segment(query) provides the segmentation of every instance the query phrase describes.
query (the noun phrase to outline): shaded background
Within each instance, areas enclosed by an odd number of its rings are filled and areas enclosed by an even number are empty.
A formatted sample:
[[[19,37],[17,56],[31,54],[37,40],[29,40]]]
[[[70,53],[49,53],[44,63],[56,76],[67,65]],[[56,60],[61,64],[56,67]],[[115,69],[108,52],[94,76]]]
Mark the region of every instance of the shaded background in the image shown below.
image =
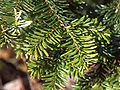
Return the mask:
[[[0,49],[0,90],[43,90],[41,89],[45,86],[42,85],[42,81],[35,79],[30,79],[28,73],[26,72],[27,70],[26,64],[23,61],[19,56],[16,60],[15,53],[15,52],[12,47],[9,46],[7,49],[5,45],[1,48]]]

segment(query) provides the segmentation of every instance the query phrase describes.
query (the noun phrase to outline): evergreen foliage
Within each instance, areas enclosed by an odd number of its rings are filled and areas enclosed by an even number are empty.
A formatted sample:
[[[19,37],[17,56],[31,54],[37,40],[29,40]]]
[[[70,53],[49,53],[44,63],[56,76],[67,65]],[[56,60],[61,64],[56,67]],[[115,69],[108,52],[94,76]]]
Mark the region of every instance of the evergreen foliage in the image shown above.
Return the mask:
[[[37,78],[45,81],[44,85],[46,86],[46,90],[57,90],[58,88],[63,89],[61,88],[66,88],[67,83],[70,84],[70,79],[73,83],[72,88],[76,90],[91,89],[95,89],[99,88],[104,89],[120,89],[120,24],[119,26],[120,18],[120,0],[113,0],[105,5],[99,4],[95,5],[94,7],[90,5],[83,0],[17,0],[19,1],[13,0],[5,0],[0,2],[0,44],[0,48],[4,45],[11,45],[16,51],[16,56],[17,58],[20,54],[23,59],[24,55],[27,58],[28,72],[30,72],[30,76],[33,78]],[[69,76],[69,80],[67,79]]]

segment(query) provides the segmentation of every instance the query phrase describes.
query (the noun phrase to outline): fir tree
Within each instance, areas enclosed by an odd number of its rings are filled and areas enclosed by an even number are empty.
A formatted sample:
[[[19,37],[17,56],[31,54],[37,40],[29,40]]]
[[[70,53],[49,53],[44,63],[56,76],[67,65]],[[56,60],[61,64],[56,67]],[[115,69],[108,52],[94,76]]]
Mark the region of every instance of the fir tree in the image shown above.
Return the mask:
[[[54,90],[65,88],[68,83],[70,84],[70,79],[72,82],[71,88],[80,90],[98,89],[98,88],[105,89],[120,89],[120,29],[120,0],[108,0],[108,2],[94,3],[94,5],[89,4],[86,0],[17,0],[19,1],[13,0],[1,0],[0,3],[0,48],[4,45],[11,45],[16,51],[16,56],[17,58],[20,54],[22,59],[24,57],[28,60],[26,61],[31,78],[37,78],[45,81],[44,85],[46,85],[46,90]]]

